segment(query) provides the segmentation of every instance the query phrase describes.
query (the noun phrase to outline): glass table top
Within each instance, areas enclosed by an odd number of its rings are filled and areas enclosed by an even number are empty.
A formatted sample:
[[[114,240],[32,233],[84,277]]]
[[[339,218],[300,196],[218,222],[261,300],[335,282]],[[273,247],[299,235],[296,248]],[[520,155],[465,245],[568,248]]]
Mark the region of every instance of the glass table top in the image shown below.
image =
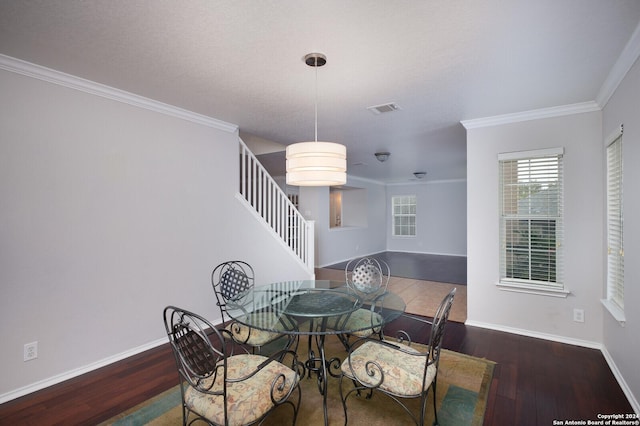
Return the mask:
[[[376,326],[388,323],[401,316],[405,309],[405,303],[399,295],[386,291],[363,297],[355,293],[342,282],[323,280],[300,280],[274,283],[256,287],[240,295],[227,303],[228,311],[231,318],[245,325],[259,329],[294,334],[333,334],[350,333],[371,328],[372,322],[347,321],[348,317],[357,311],[361,315],[370,315]],[[321,324],[334,324],[331,329],[324,326],[311,328],[305,327],[298,328],[282,327],[286,323],[291,323],[292,317],[299,322],[311,320]]]

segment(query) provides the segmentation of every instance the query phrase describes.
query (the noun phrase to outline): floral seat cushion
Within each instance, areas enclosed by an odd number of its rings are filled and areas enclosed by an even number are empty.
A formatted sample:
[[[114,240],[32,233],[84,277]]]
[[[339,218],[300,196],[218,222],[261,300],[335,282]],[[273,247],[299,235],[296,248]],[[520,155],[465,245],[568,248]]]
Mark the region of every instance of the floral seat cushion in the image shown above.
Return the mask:
[[[262,346],[282,335],[280,333],[262,330],[244,325],[234,320],[228,328],[232,335],[235,341],[244,344],[248,344],[252,346]],[[253,324],[263,324],[265,328],[271,328],[284,331],[285,327],[275,314],[267,312],[251,313],[252,318],[246,322]]]
[[[382,319],[380,315],[368,309],[358,309],[351,314],[344,325],[340,325],[343,320],[344,322],[344,317],[330,317],[327,323],[327,328],[334,330],[345,330],[354,335],[360,337],[366,337],[379,330]]]
[[[370,368],[371,376],[366,371],[366,364],[372,361],[379,365],[383,373],[384,381],[378,386],[382,390],[406,397],[416,396],[429,387],[436,375],[436,366],[432,364],[428,367],[423,389],[423,375],[426,364],[426,355],[406,345],[395,344],[411,354],[373,341],[368,341],[353,351],[350,355],[342,364],[341,369],[344,375],[351,379],[355,379],[365,385],[376,386],[381,379],[380,371],[375,368]]]
[[[274,397],[277,401],[285,397],[293,386],[297,385],[295,372],[279,362],[272,361],[255,375],[245,380],[227,384],[227,412],[229,425],[241,425],[255,422],[271,409],[274,405],[271,399],[272,385],[275,378],[282,373],[287,381],[281,390],[274,386]],[[187,407],[192,411],[218,424],[225,424],[224,413],[224,401],[222,395],[212,395],[201,392],[189,385],[185,392],[184,400]],[[228,380],[242,377],[256,370],[259,364],[267,360],[264,356],[243,354],[227,358],[227,368]],[[219,376],[209,391],[214,392],[223,392],[223,377]],[[211,379],[205,379],[202,387],[206,388],[211,385]],[[218,371],[222,374],[222,368]]]

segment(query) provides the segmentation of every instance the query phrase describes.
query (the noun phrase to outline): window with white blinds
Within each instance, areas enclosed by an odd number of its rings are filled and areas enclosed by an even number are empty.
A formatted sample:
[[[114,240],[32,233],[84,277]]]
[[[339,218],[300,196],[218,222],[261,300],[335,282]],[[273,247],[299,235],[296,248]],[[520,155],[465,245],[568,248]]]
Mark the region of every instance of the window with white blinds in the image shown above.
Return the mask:
[[[412,237],[416,236],[416,195],[406,195],[404,196],[396,196],[392,197],[392,235],[395,236]]]
[[[563,220],[563,148],[501,154],[499,158],[500,212],[500,284],[556,291],[564,291],[562,272]]]
[[[606,150],[607,166],[607,242],[608,246],[607,253],[607,300],[617,306],[620,310],[624,310],[624,256],[623,233],[623,169],[622,146],[622,134],[619,134],[612,143],[608,145]]]

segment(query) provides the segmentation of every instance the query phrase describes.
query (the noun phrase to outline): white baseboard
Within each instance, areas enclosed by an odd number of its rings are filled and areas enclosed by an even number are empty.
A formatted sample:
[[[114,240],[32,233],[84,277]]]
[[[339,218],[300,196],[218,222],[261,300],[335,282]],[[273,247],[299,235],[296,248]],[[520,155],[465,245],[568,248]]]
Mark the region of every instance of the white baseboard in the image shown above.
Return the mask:
[[[597,349],[601,351],[614,376],[624,393],[636,414],[640,415],[640,404],[627,384],[611,356],[604,345],[598,342],[587,341],[579,339],[568,338],[564,336],[560,336],[498,325],[489,323],[485,323],[471,320],[466,320],[465,325],[488,329],[547,340],[552,341],[590,348]]]
[[[389,252],[402,253],[419,254],[428,255],[438,256],[459,257],[467,257],[467,254],[456,254],[452,253],[436,252],[413,251],[411,250],[396,250],[388,249],[385,251]]]
[[[340,260],[333,261],[329,263],[322,265],[317,266],[317,268],[325,268],[325,267],[340,263],[347,262],[353,259],[353,258],[357,258],[373,256],[380,253],[382,253],[385,251],[376,251],[374,252],[364,253],[360,253],[349,258]]]
[[[28,385],[1,395],[0,396],[0,404],[57,384],[113,363],[119,361],[164,344],[168,342],[167,338],[165,337],[109,357],[103,359],[98,361],[60,374]]]
[[[0,395],[0,404],[16,399],[20,397],[46,388],[76,377],[135,355],[162,345],[168,343],[167,337],[164,337],[125,351],[84,366],[59,374]],[[219,319],[212,325],[217,326],[221,324],[221,319]]]
[[[634,411],[638,415],[640,415],[640,405],[638,401],[633,394],[616,365],[611,355],[605,347],[603,347],[602,352],[608,364],[611,369],[613,374],[631,405]]]
[[[602,344],[598,342],[589,341],[544,333],[527,330],[489,323],[485,323],[471,320],[466,320],[465,325],[505,332],[530,337],[573,345],[602,350]]]
[[[346,259],[332,261],[328,263],[322,265],[316,266],[319,268],[324,268],[328,266],[340,263],[346,262],[354,258],[357,258],[370,256],[374,256],[381,253],[388,252],[402,253],[413,254],[419,254],[439,256],[462,257],[466,257],[466,254],[459,254],[441,253],[427,252],[396,250],[386,249],[382,251],[377,251],[364,254],[359,252],[358,254]]]

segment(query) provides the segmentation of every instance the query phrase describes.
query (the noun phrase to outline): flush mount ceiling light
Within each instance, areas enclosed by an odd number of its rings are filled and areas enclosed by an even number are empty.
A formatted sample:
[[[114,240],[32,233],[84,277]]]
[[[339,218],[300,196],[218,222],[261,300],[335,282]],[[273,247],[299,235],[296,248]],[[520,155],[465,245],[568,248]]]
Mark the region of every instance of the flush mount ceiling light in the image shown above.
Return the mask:
[[[342,185],[346,183],[346,146],[331,142],[318,142],[317,119],[317,68],[326,64],[326,56],[320,53],[310,53],[303,58],[307,65],[316,68],[315,122],[315,141],[295,143],[286,147],[286,184],[297,186],[325,186]]]
[[[386,104],[378,105],[367,107],[367,111],[368,110],[373,113],[373,114],[378,115],[385,113],[392,112],[400,110],[400,107],[395,103],[388,103]]]
[[[377,152],[374,154],[377,160],[381,162],[384,162],[389,158],[390,154],[389,152]]]
[[[425,177],[427,173],[425,172],[413,172],[414,176],[418,179],[421,179]]]

